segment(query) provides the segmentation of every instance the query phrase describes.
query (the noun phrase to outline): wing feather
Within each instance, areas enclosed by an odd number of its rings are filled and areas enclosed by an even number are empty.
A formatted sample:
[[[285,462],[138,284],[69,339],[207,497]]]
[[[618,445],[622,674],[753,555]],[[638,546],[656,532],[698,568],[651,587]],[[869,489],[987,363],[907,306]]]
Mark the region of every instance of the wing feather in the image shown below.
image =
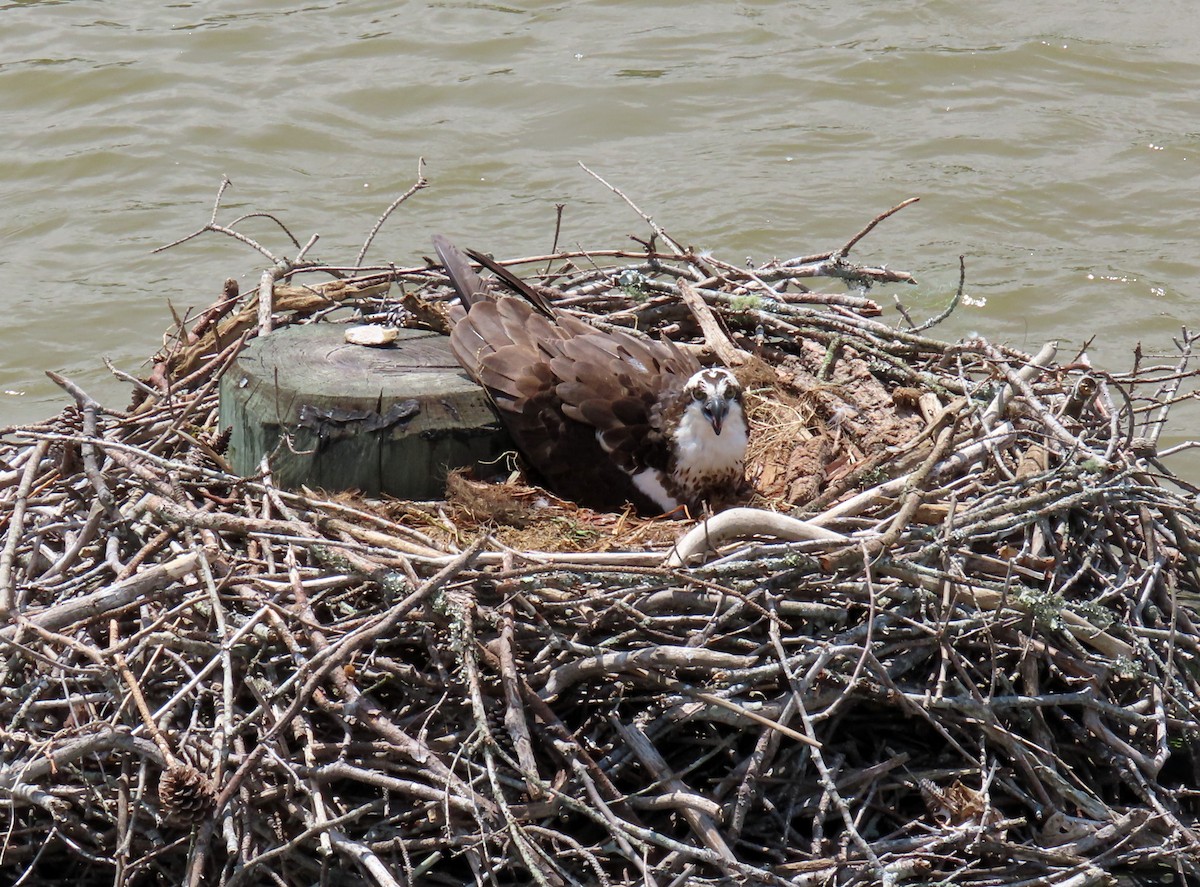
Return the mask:
[[[435,249],[452,284],[464,306],[469,306],[492,297],[491,290],[471,266],[466,256],[451,242],[444,235],[436,234],[432,238]]]

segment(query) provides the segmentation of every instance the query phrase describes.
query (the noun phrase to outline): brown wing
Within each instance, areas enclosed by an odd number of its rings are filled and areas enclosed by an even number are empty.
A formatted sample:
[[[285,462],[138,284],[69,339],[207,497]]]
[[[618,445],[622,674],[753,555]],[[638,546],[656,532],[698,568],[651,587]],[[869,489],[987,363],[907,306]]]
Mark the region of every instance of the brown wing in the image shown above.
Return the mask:
[[[621,331],[602,331],[590,328],[562,341],[559,355],[550,359],[551,370],[560,381],[557,390],[566,416],[596,428],[603,450],[628,474],[645,468],[668,469],[670,451],[662,408],[663,403],[673,402],[687,380],[699,367],[695,360],[668,343],[641,340]]]
[[[463,368],[488,390],[501,418],[532,471],[555,493],[598,509],[617,510],[630,500],[645,514],[663,510],[637,489],[630,475],[646,468],[667,469],[670,453],[660,408],[700,366],[693,358],[670,343],[644,340],[621,331],[601,331],[578,319],[556,311],[549,318],[520,298],[494,299],[463,257],[461,265],[448,260],[453,244],[434,242],[460,295],[471,307],[452,329],[451,347]]]

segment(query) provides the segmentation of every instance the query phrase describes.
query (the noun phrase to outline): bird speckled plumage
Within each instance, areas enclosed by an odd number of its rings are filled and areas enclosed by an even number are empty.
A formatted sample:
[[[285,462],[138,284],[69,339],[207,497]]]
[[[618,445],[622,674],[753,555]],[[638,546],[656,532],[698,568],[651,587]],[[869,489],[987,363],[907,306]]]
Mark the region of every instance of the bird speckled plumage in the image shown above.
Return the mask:
[[[534,478],[556,494],[595,509],[613,511],[632,503],[642,514],[660,514],[684,506],[696,513],[706,504],[719,509],[742,491],[747,428],[738,381],[727,368],[702,368],[696,359],[667,340],[652,341],[621,331],[600,329],[555,308],[536,290],[480,253],[468,254],[522,296],[503,297],[473,269],[466,255],[441,235],[434,236],[434,246],[463,304],[451,310],[451,348],[462,367],[486,390]]]

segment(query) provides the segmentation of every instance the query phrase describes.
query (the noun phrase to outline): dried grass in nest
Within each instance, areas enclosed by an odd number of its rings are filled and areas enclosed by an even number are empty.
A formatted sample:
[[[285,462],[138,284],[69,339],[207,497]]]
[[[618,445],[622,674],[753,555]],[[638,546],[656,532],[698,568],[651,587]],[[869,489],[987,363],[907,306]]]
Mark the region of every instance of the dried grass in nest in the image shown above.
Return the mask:
[[[779,400],[749,398],[760,436],[752,461],[784,466],[778,490],[797,480],[776,453],[805,428],[826,447],[804,470],[819,480],[791,512],[731,509],[702,524],[592,515],[511,487],[492,505],[401,504],[286,490],[229,475],[222,464],[214,382],[259,311],[225,300],[176,333],[143,400],[126,416],[103,408],[65,379],[76,405],[49,423],[5,431],[0,456],[0,596],[8,621],[0,630],[0,801],[6,813],[0,879],[30,883],[417,884],[1096,884],[1119,868],[1157,865],[1196,875],[1200,651],[1193,611],[1180,603],[1198,592],[1196,489],[1171,476],[1154,449],[1170,409],[1194,378],[1187,332],[1173,357],[1115,375],[973,340],[950,344],[880,322],[868,298],[783,289],[785,279],[902,280],[846,260],[846,249],[750,271],[680,251],[619,252],[536,258],[577,311],[604,304],[608,319],[650,330],[702,330],[711,347],[753,350],[771,369]],[[434,302],[447,292],[439,270],[414,266],[339,281],[336,293],[369,314],[387,315],[380,282],[394,279]],[[688,278],[712,317],[667,297]],[[287,322],[331,304],[314,283]],[[598,535],[564,545],[563,519]]]
[[[818,417],[817,406],[813,398],[791,392],[780,386],[747,389],[745,407],[753,432],[747,449],[746,472],[752,485],[765,502],[776,508],[786,507],[789,502],[808,500],[804,487],[815,485],[823,474],[826,460],[821,457],[827,448],[825,430]]]
[[[500,544],[519,551],[573,552],[578,553],[624,550],[669,545],[678,531],[670,521],[640,519],[631,508],[616,514],[594,512],[553,496],[543,489],[509,479],[501,484],[476,481],[460,470],[449,474],[446,496],[453,513],[453,525],[459,535],[474,536],[486,531]]]

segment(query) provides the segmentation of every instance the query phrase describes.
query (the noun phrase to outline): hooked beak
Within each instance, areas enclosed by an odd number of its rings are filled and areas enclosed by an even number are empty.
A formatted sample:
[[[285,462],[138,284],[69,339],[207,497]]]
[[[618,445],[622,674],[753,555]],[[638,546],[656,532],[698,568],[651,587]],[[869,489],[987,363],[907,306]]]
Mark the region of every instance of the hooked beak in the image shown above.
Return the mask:
[[[715,434],[720,435],[722,430],[724,421],[728,412],[729,405],[727,400],[721,399],[713,398],[705,401],[704,411],[711,424]]]

